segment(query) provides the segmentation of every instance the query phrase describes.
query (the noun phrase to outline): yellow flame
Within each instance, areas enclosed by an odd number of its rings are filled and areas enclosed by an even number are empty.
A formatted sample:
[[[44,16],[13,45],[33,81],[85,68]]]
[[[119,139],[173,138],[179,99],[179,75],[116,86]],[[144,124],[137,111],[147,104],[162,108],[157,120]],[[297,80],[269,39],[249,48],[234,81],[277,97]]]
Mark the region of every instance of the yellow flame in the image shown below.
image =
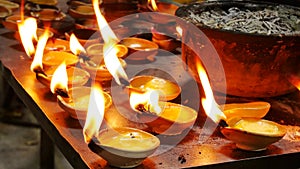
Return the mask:
[[[101,89],[100,85],[98,86],[97,87],[96,85],[92,87],[90,96],[87,114],[85,124],[83,130],[84,139],[86,143],[89,143],[94,135],[96,135],[98,131],[99,131],[104,117],[105,109],[105,98]]]
[[[34,57],[34,58],[32,62],[31,67],[30,66],[31,71],[35,72],[36,69],[39,69],[43,70],[43,65],[42,61],[45,47],[47,43],[49,37],[49,33],[48,29],[45,29],[44,33],[43,33],[38,42],[36,51]]]
[[[77,37],[72,33],[70,37],[70,43],[69,41],[70,45],[70,49],[74,55],[79,55],[81,53],[86,53],[85,49],[84,48],[80,43]]]
[[[50,85],[51,92],[54,93],[56,92],[56,89],[66,90],[64,91],[68,92],[68,77],[66,67],[66,65],[65,60],[62,64],[59,65],[53,74]]]
[[[93,6],[97,21],[98,26],[103,39],[105,43],[107,43],[113,39],[114,40],[116,44],[119,41],[115,34],[109,26],[106,20],[103,15],[102,15],[99,7],[99,3],[98,0],[93,0]]]
[[[201,61],[197,61],[196,63],[199,76],[201,84],[202,84],[205,95],[201,100],[202,105],[207,116],[211,118],[214,122],[218,123],[218,122],[223,119],[224,121],[226,118],[225,114],[219,109],[219,105],[216,102],[210,84],[207,74],[203,66],[200,62]]]
[[[114,43],[105,43],[104,46],[103,51],[104,49],[104,61],[107,69],[114,78],[117,83],[117,84],[121,85],[120,78],[122,78],[128,81],[128,77],[124,69],[123,68],[121,63],[117,56],[118,49]]]
[[[37,33],[36,35],[37,29],[37,22],[35,18],[30,17],[26,19],[25,20],[18,23],[18,29],[21,41],[26,53],[29,57],[31,57],[33,56],[35,52],[35,48],[33,42],[33,40],[37,40]]]
[[[153,10],[154,11],[158,11],[158,8],[156,3],[155,0],[148,0],[148,4],[151,4],[151,6]]]
[[[162,110],[160,106],[159,105],[159,91],[157,90],[148,90],[148,91],[144,93],[140,93],[132,91],[130,94],[130,100],[129,98],[131,108],[136,111],[138,111],[137,108],[138,105],[143,105],[143,106],[146,110],[151,112],[153,113],[160,114]]]
[[[117,50],[116,45],[119,41],[119,40],[114,33],[108,24],[106,20],[102,14],[99,8],[99,4],[98,0],[93,0],[93,5],[96,16],[99,29],[103,39],[104,39],[104,45],[103,49],[104,53],[104,61],[107,68],[110,73],[114,78],[116,82],[120,85],[120,79],[118,78],[124,78],[122,79],[128,80],[128,79],[127,75],[120,62],[117,56]]]
[[[183,30],[180,26],[176,26],[176,30],[180,37],[182,37],[183,31]]]

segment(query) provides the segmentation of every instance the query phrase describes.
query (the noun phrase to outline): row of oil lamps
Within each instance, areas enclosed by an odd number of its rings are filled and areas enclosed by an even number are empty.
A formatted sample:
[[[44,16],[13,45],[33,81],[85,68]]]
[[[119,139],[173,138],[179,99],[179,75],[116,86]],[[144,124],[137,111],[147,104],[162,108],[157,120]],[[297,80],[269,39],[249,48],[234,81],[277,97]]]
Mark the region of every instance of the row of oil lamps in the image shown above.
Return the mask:
[[[33,57],[31,68],[39,81],[51,89],[57,96],[59,106],[70,113],[71,117],[85,121],[83,132],[84,137],[90,148],[106,160],[110,165],[120,167],[133,167],[139,165],[161,145],[159,139],[150,133],[134,128],[124,127],[100,129],[104,118],[112,103],[112,97],[101,89],[99,83],[93,83],[91,88],[84,86],[90,78],[96,82],[109,81],[113,79],[120,85],[125,85],[129,92],[132,110],[143,115],[138,116],[157,134],[174,135],[180,134],[184,130],[189,129],[195,124],[198,112],[186,106],[169,102],[181,93],[181,88],[175,83],[161,78],[150,76],[137,76],[129,81],[124,69],[127,65],[123,58],[145,45],[144,39],[134,38],[127,38],[120,44],[111,29],[102,30],[99,24],[104,44],[94,43],[85,49],[75,35],[70,35],[69,42],[57,39],[53,41],[48,40],[49,34],[46,29],[39,38],[36,37],[37,27],[33,18],[28,18],[18,24],[20,38],[28,56]],[[207,115],[217,123],[223,120],[225,125],[220,129],[224,136],[236,143],[237,147],[247,150],[263,150],[269,145],[281,139],[285,134],[285,128],[276,123],[262,119],[269,110],[271,104],[264,102],[258,102],[239,104],[218,105],[214,99],[207,75],[201,63],[196,63],[201,83],[204,89],[205,95],[201,100],[202,105]],[[94,0],[93,5],[98,23],[107,23],[100,11],[98,1]],[[149,46],[150,41],[146,43],[148,48],[144,53],[145,57],[156,55],[157,45]],[[79,62],[83,69],[73,66]],[[38,39],[37,46],[31,39]]]

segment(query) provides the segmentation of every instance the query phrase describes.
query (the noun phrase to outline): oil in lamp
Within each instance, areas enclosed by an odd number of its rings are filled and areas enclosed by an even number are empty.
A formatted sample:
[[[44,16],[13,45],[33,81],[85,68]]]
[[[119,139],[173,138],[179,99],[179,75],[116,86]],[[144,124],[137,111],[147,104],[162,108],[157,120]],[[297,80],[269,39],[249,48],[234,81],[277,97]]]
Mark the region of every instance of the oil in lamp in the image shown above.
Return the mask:
[[[69,42],[65,40],[62,39],[52,38],[48,40],[45,48],[46,51],[70,51]]]
[[[101,88],[93,85],[89,101],[88,111],[83,131],[84,138],[90,149],[97,154],[107,161],[109,165],[122,168],[129,168],[137,166],[141,164],[145,158],[149,156],[159,147],[160,143],[159,139],[151,134],[141,130],[133,128],[127,127],[123,127],[109,128],[99,129],[103,126],[102,122],[104,118],[105,110],[105,102],[103,94]]]
[[[205,112],[214,122],[218,123],[223,120],[221,127],[221,133],[228,139],[236,143],[236,146],[241,149],[251,151],[256,151],[265,150],[267,146],[278,141],[285,135],[286,131],[285,127],[272,121],[261,119],[266,113],[269,109],[269,104],[264,102],[241,104],[233,104],[225,106],[225,112],[227,112],[227,116],[221,111],[219,106],[215,101],[211,87],[205,70],[201,63],[198,60],[196,63],[200,81],[203,87],[205,95],[201,100],[202,105]],[[251,113],[253,107],[255,107],[255,113]]]
[[[151,41],[145,39],[133,37],[129,37],[121,40],[120,44],[124,45],[125,46],[129,49],[128,54],[129,52],[127,59],[137,61],[146,60],[153,61],[155,56],[156,56],[159,46],[155,43]]]
[[[175,83],[165,79],[153,76],[148,76],[145,75],[141,76],[137,76],[133,77],[130,81],[130,87],[144,91],[151,90],[158,90],[162,97],[161,99],[163,99],[167,101],[175,99],[181,92],[181,89],[179,85]]]

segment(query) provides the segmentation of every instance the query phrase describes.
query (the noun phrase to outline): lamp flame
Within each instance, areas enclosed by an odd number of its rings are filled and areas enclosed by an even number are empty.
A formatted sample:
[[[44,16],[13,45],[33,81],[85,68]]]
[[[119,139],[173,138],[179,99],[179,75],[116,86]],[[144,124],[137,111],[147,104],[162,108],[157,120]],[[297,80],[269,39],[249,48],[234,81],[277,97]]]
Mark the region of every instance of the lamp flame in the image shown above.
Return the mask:
[[[116,44],[119,40],[118,39],[112,30],[109,26],[106,20],[103,15],[102,15],[99,7],[99,3],[98,0],[93,0],[93,6],[97,21],[98,26],[101,34],[105,43],[108,43],[112,38]]]
[[[77,56],[81,54],[79,53],[86,53],[85,49],[84,48],[80,43],[77,37],[72,33],[70,37],[70,49],[74,55],[78,55]]]
[[[219,123],[221,119],[222,120],[225,120],[226,118],[225,114],[219,109],[219,105],[217,104],[213,95],[213,91],[212,91],[210,83],[206,72],[201,62],[200,61],[196,61],[197,70],[199,75],[200,81],[203,87],[205,95],[205,97],[201,98],[201,102],[204,110],[207,116],[211,118],[215,123]]]
[[[180,26],[176,26],[176,30],[180,38],[181,36],[182,38],[183,30]]]
[[[45,29],[44,33],[43,33],[38,42],[36,51],[30,68],[32,72],[39,73],[43,72],[43,65],[42,61],[45,47],[47,43],[49,37],[49,33],[48,29]]]
[[[129,98],[131,108],[136,111],[148,111],[152,113],[156,113],[158,115],[160,114],[162,110],[158,103],[159,103],[159,91],[157,90],[149,90],[144,93],[136,92],[132,91],[130,94],[130,100]],[[144,110],[140,110],[141,107]]]
[[[52,93],[60,95],[63,97],[68,97],[68,77],[66,68],[66,64],[65,61],[61,64],[59,65],[53,74],[53,76],[51,80],[50,87]]]
[[[157,5],[155,1],[156,0],[148,0],[148,4],[151,4],[151,6],[154,12],[155,10],[157,13],[158,9]]]
[[[22,19],[18,24],[18,29],[21,41],[23,46],[26,53],[30,58],[34,55],[35,51],[35,46],[34,48],[33,40],[37,40],[37,33],[36,35],[37,29],[37,22],[35,18],[30,17],[26,19],[23,21]]]
[[[83,130],[84,139],[86,143],[89,143],[94,135],[96,135],[99,130],[103,120],[105,111],[105,98],[102,91],[101,86],[94,85],[91,90],[91,91],[88,108],[85,124]]]
[[[128,81],[128,77],[124,69],[123,68],[121,63],[117,56],[118,49],[117,49],[115,44],[113,42],[111,43],[105,43],[104,46],[103,50],[104,52],[104,61],[107,69],[114,78],[117,83],[117,84],[121,85],[120,78],[124,79],[127,81]]]
[[[93,0],[93,5],[97,20],[100,32],[104,40],[104,45],[103,49],[104,53],[104,61],[107,68],[107,69],[114,78],[117,83],[117,84],[121,85],[120,78],[124,79],[124,80],[128,81],[128,78],[126,73],[121,64],[117,56],[118,49],[117,51],[116,45],[119,40],[118,39],[108,24],[106,20],[102,14],[101,13],[99,8],[99,4],[98,0]]]
[[[300,78],[298,76],[294,75],[289,75],[288,79],[290,83],[294,86],[300,91]]]

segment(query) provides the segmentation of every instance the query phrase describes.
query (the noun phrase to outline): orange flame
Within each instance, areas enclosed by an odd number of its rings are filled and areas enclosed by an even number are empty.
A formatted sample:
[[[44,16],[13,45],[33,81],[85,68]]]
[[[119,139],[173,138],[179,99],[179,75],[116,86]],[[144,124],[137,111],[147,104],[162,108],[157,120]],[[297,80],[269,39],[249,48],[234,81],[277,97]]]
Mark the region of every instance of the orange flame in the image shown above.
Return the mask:
[[[66,65],[65,60],[63,63],[59,65],[53,74],[50,85],[50,88],[52,93],[58,93],[59,95],[58,91],[68,93],[68,77],[66,67]]]
[[[203,66],[200,61],[196,61],[197,69],[199,75],[200,81],[203,87],[205,95],[201,100],[202,105],[207,116],[211,118],[214,122],[218,123],[218,122],[223,119],[224,121],[226,118],[225,114],[219,109],[219,105],[217,104],[213,95],[213,91],[212,91],[208,77],[206,72]]]
[[[154,112],[152,113],[160,114],[162,110],[158,103],[159,103],[159,99],[160,95],[159,96],[159,91],[155,90],[148,90],[148,91],[144,93],[140,93],[132,91],[130,94],[130,100],[129,98],[131,108],[136,111],[140,111],[136,108],[140,106],[138,105],[142,105],[146,110],[147,111]]]
[[[288,78],[289,82],[294,86],[300,91],[300,78],[298,76],[294,75],[290,75]]]
[[[148,4],[151,4],[151,6],[153,10],[154,11],[158,11],[158,8],[156,3],[155,0],[148,0]]]
[[[29,57],[31,57],[33,56],[35,52],[35,48],[33,42],[34,39],[37,40],[37,33],[36,35],[37,29],[37,22],[35,18],[30,17],[26,19],[25,20],[18,23],[18,28],[20,36],[21,41],[26,53]]]
[[[92,87],[90,96],[87,114],[85,124],[83,130],[84,139],[86,143],[89,143],[94,135],[96,135],[100,128],[104,117],[105,109],[105,98],[101,89],[101,85],[97,86],[96,85]]]
[[[37,73],[38,71],[42,71],[43,69],[43,64],[42,62],[44,50],[47,43],[48,37],[49,37],[49,33],[48,29],[45,29],[45,32],[43,34],[40,38],[38,42],[36,51],[30,68],[31,70],[32,71]]]
[[[84,48],[80,43],[76,36],[72,33],[70,37],[70,43],[69,41],[70,45],[70,49],[74,55],[78,55],[77,56],[81,53],[86,53],[85,49]]]

